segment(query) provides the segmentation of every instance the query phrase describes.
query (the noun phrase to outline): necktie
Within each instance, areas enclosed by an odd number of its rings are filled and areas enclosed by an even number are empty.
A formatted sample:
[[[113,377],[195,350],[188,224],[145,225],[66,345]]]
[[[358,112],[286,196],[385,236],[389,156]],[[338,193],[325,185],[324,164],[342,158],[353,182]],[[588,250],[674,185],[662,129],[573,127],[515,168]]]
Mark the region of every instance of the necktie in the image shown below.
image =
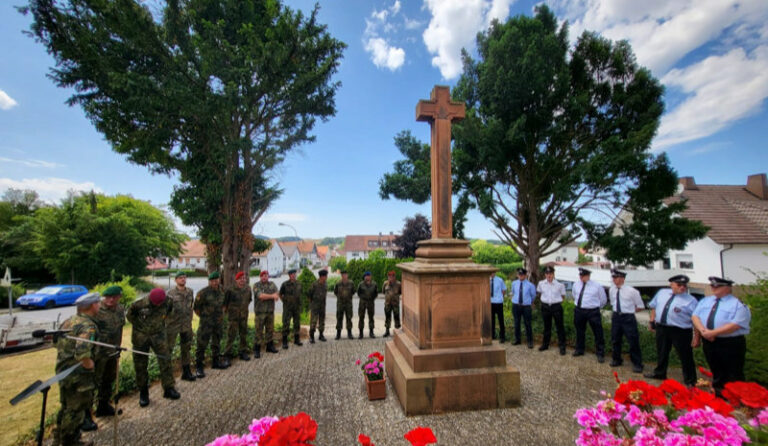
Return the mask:
[[[617,312],[617,313],[621,313],[620,293],[620,288],[617,288],[616,298]]]
[[[583,295],[586,287],[586,283],[582,283],[582,287],[580,291],[578,300],[577,305],[580,309],[581,308]]]
[[[523,283],[521,280],[519,283],[518,303],[518,304],[522,305],[523,303]]]
[[[708,316],[707,321],[707,328],[710,329],[714,329],[714,323],[716,312],[718,308],[721,299],[717,298],[716,297],[716,302],[714,306],[712,308]]]
[[[668,301],[665,306],[662,313],[660,323],[662,324],[666,324],[667,320],[667,316],[671,305],[673,300],[674,300],[675,295],[673,294]]]

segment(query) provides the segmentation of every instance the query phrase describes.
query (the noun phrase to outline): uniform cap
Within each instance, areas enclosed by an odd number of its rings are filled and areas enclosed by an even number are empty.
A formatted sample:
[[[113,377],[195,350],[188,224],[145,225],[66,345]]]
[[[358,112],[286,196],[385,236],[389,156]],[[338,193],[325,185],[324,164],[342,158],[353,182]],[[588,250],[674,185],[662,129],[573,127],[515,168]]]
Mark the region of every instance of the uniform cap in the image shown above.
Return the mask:
[[[269,274],[267,270],[264,270],[260,272],[259,276],[268,276]]]
[[[150,291],[149,295],[149,299],[151,303],[155,305],[159,305],[163,303],[166,299],[166,295],[165,291],[161,288],[155,288]]]
[[[246,274],[242,271],[239,271],[235,276],[235,280],[239,280],[239,279],[244,277],[245,275]]]
[[[734,282],[730,280],[718,277],[713,276],[708,277],[708,279],[711,287],[730,286],[732,286]]]
[[[616,278],[618,277],[625,278],[627,274],[626,272],[618,270],[619,269],[612,269],[611,272],[611,277]]]
[[[102,292],[103,297],[117,296],[122,294],[122,290],[121,286],[113,285],[108,287]]]
[[[208,275],[208,279],[211,280],[219,279],[220,278],[220,274],[218,271],[214,271]]]
[[[363,275],[364,277],[367,276],[371,276],[371,272],[369,271],[365,271]]]
[[[294,274],[298,271],[295,269],[290,269],[288,272],[289,275]]]
[[[328,271],[324,269],[318,272],[319,276],[324,277],[324,276],[328,276]]]
[[[75,305],[79,308],[84,308],[90,306],[91,304],[100,302],[100,294],[97,292],[92,292],[84,295],[80,297],[75,301]]]
[[[175,278],[186,277],[188,277],[187,276],[186,272],[182,271],[178,271],[175,276]]]
[[[578,272],[579,276],[589,276],[591,275],[591,271],[585,268],[578,268]]]
[[[544,269],[544,273],[554,273],[555,271],[554,267],[550,266],[546,266]]]
[[[669,278],[668,281],[684,285],[686,285],[689,283],[690,279],[687,275],[681,274],[680,275],[676,275]]]
[[[524,268],[517,268],[517,274],[519,275],[523,275],[527,274],[527,270]]]

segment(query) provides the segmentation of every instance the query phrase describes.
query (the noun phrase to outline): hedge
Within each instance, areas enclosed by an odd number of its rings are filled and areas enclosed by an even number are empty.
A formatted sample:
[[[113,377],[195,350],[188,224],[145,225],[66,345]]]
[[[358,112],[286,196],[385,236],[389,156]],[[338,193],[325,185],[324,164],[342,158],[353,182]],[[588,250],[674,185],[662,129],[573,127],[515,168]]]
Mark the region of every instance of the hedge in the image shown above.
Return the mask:
[[[97,284],[91,291],[101,293],[110,286],[116,285],[122,288],[122,294],[120,302],[127,310],[131,303],[136,299],[138,294],[136,288],[131,283],[132,279],[131,276],[124,276],[120,281]]]

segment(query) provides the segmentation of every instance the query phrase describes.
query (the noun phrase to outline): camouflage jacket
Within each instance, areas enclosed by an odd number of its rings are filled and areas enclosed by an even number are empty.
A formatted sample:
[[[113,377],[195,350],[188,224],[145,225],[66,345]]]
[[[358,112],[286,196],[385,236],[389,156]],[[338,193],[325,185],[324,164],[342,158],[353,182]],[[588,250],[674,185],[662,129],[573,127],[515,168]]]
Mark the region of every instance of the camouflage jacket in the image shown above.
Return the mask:
[[[166,321],[169,316],[172,312],[172,303],[167,299],[160,305],[153,305],[147,296],[134,302],[128,310],[127,319],[133,324],[132,335],[139,333],[150,335],[160,333],[165,333]]]
[[[182,328],[188,324],[191,325],[193,314],[192,308],[194,301],[193,289],[187,287],[183,290],[181,290],[177,287],[175,287],[167,292],[167,299],[171,301],[173,311],[166,322],[168,326],[172,326]]]
[[[309,292],[310,308],[316,309],[320,309],[324,308],[326,299],[327,291],[327,283],[322,283],[317,279],[311,286]]]
[[[94,319],[97,325],[99,332],[98,341],[114,345],[120,345],[122,341],[123,327],[126,321],[126,313],[124,308],[119,302],[114,309],[110,309],[102,303],[98,312]]]
[[[202,323],[213,323],[218,324],[222,323],[223,316],[224,292],[220,289],[222,288],[214,289],[209,286],[199,291],[195,299],[194,305],[194,309],[199,315]]]
[[[301,284],[297,281],[293,282],[289,280],[282,283],[279,293],[284,305],[286,306],[299,307],[301,302],[300,298],[302,293],[302,289]]]
[[[258,298],[262,294],[274,294],[278,292],[278,290],[274,282],[270,281],[263,283],[260,281],[253,286],[254,300],[254,312],[258,314],[273,313],[275,301],[273,300],[262,300]]]
[[[340,281],[334,286],[334,295],[341,301],[351,301],[353,296],[355,293],[355,287],[353,281],[348,281],[344,283]]]
[[[375,281],[371,281],[369,285],[362,281],[358,287],[357,293],[359,298],[363,300],[374,300],[378,294],[378,290],[377,285]]]
[[[230,319],[235,318],[248,318],[248,307],[251,301],[251,292],[250,287],[246,286],[242,288],[234,287],[226,290],[225,293],[224,305],[227,309],[228,316]]]
[[[96,345],[67,338],[63,336],[58,339],[56,346],[57,350],[56,371],[58,373],[86,358],[95,359],[95,353]],[[99,333],[97,324],[93,317],[79,313],[66,320],[59,329],[71,331],[67,334],[73,337],[95,341],[98,339]]]
[[[385,296],[385,303],[398,303],[400,298],[401,292],[401,283],[397,281],[390,283],[388,279],[384,284],[382,291]]]

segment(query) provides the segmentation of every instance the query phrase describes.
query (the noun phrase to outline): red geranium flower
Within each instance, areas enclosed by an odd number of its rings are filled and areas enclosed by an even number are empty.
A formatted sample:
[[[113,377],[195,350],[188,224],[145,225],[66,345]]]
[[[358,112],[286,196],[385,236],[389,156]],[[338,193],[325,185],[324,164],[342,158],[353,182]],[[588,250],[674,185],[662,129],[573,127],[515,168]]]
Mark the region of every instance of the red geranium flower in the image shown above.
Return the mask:
[[[690,396],[688,399],[685,409],[691,410],[699,409],[708,406],[718,413],[724,416],[729,416],[734,409],[727,402],[717,397],[712,393],[701,390],[697,388],[693,388],[690,392]]]
[[[723,393],[733,405],[740,404],[749,407],[759,409],[768,407],[768,390],[758,384],[751,382],[730,382],[725,385]]]
[[[368,355],[368,357],[369,359],[374,357],[380,361],[381,362],[385,361],[384,360],[384,356],[379,352],[374,352]]]
[[[708,370],[701,366],[699,366],[699,371],[705,376],[709,378],[712,378],[713,376],[712,372]]]
[[[417,427],[404,435],[404,438],[410,442],[412,446],[422,446],[438,442],[437,441],[436,438],[431,429],[427,427]]]
[[[639,381],[631,380],[620,385],[616,391],[614,398],[618,403],[627,404],[635,404],[639,406],[659,406],[666,405],[668,401],[662,390],[644,381]]]
[[[318,425],[308,414],[301,412],[296,415],[282,418],[277,423],[273,424],[267,432],[261,437],[259,442],[260,446],[312,446],[309,442],[315,439]]]
[[[674,395],[680,393],[688,393],[687,389],[684,385],[677,381],[672,379],[665,379],[659,387],[661,390],[670,395]]]
[[[618,376],[618,372],[617,371],[613,371],[613,375],[616,382],[620,384],[621,382]]]
[[[361,446],[375,446],[371,441],[369,437],[363,434],[359,434],[358,438],[358,442],[359,442]]]

